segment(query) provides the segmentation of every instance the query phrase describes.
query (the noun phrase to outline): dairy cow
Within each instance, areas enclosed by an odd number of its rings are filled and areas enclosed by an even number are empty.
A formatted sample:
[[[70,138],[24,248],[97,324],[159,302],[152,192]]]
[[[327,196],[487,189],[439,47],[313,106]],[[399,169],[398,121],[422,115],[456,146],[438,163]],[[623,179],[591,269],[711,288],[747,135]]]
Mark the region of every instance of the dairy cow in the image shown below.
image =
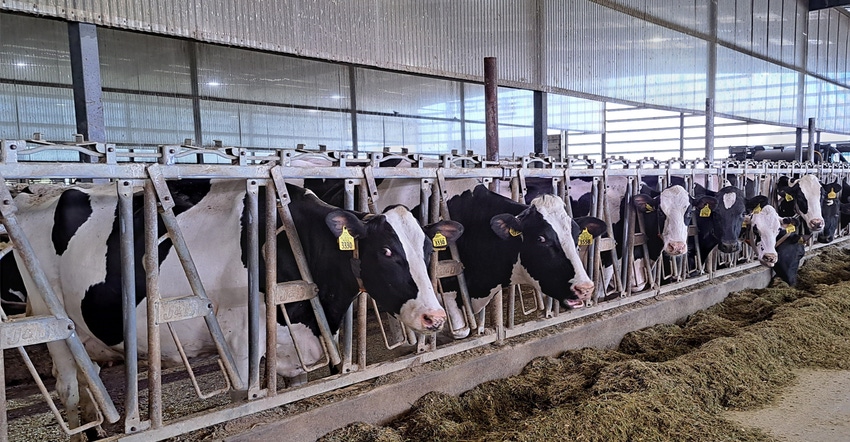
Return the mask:
[[[804,175],[797,180],[786,177],[781,177],[777,184],[777,213],[783,217],[790,217],[798,215],[803,219],[803,227],[812,233],[819,232],[824,229],[825,224],[822,211],[822,202],[827,193],[815,175]]]
[[[822,185],[822,214],[824,222],[823,230],[817,234],[817,239],[819,243],[829,243],[833,241],[840,225],[841,207],[841,203],[839,199],[839,195],[842,190],[842,186],[837,181],[832,183]]]
[[[397,206],[380,215],[361,220],[357,214],[329,206],[304,189],[286,186],[291,199],[290,208],[332,332],[337,332],[344,313],[358,293],[357,275],[381,308],[398,316],[403,323],[414,331],[431,332],[441,329],[447,314],[437,301],[426,267],[432,254],[432,236],[439,232],[451,243],[462,233],[462,225],[446,220],[422,229],[407,209]],[[50,193],[22,193],[15,198],[20,224],[28,236],[54,290],[61,297],[81,339],[94,361],[118,360],[122,357],[122,326],[119,230],[115,187],[110,185],[85,188],[67,188]],[[246,269],[246,225],[253,221],[244,211],[245,183],[238,181],[181,180],[167,183],[177,206],[173,209],[241,374],[246,375],[248,365],[246,320],[248,276]],[[290,378],[302,372],[290,337],[304,344],[303,358],[309,365],[323,357],[315,320],[307,301],[285,305],[293,327],[277,325],[277,373]],[[146,324],[146,277],[142,267],[143,239],[142,197],[134,196],[134,213],[138,346],[141,355],[147,353]],[[192,293],[168,238],[161,244],[159,290],[164,298],[182,296]],[[188,357],[216,352],[201,318],[171,324],[185,343]],[[278,276],[280,281],[300,279],[289,243],[281,234],[278,241]],[[58,371],[57,390],[68,395],[75,376],[61,345],[50,347]],[[351,251],[340,249],[338,239],[345,231],[359,243],[359,275],[354,274]],[[164,362],[179,362],[179,353],[170,337],[161,341]],[[25,271],[24,277],[35,315],[46,311]],[[260,213],[264,213],[265,198],[260,194]],[[265,218],[260,216],[260,232],[264,231]],[[262,349],[265,333],[260,333]]]
[[[773,269],[778,277],[790,285],[796,285],[797,277],[797,271],[804,253],[804,246],[800,243],[801,237],[799,232],[800,222],[794,218],[781,218],[771,205],[749,204],[748,210],[752,208],[752,213],[749,219],[749,227],[755,233],[757,257],[762,264]],[[762,197],[766,201],[767,197]]]
[[[743,191],[733,186],[727,186],[715,192],[706,189],[696,184],[694,210],[696,216],[697,236],[703,261],[715,247],[722,253],[734,253],[740,251],[741,247],[739,242],[745,214],[746,204]]]

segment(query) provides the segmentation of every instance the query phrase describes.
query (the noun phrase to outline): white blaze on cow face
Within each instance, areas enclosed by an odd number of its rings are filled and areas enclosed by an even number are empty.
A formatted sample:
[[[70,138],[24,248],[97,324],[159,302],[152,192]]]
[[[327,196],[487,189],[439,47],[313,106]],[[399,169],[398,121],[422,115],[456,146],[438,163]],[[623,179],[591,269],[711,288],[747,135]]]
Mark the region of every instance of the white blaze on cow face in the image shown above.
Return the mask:
[[[446,320],[446,313],[439,303],[426,267],[423,247],[426,237],[420,225],[410,212],[403,207],[396,207],[383,214],[388,222],[392,227],[401,243],[409,265],[411,276],[417,287],[417,297],[404,303],[401,308],[399,319],[406,325],[419,332],[433,331],[439,329]]]
[[[542,195],[534,199],[531,203],[554,230],[558,237],[562,249],[575,271],[575,275],[570,281],[572,290],[578,297],[581,302],[590,298],[593,292],[594,284],[588,275],[579,256],[572,232],[573,221],[566,212],[566,205],[561,199],[551,195]]]
[[[690,204],[690,197],[685,189],[677,184],[662,191],[660,197],[660,208],[666,216],[665,224],[662,231],[663,249],[666,253],[672,256],[676,256],[684,254],[687,250],[687,244],[688,226],[685,225],[684,218]]]
[[[759,261],[763,264],[769,267],[773,267],[776,263],[778,259],[778,254],[776,250],[776,237],[782,225],[782,221],[775,209],[771,206],[764,206],[759,213],[755,213],[751,216],[750,221],[752,227],[757,229],[760,234],[760,239],[756,247]]]
[[[821,191],[822,187],[818,178],[814,175],[803,175],[795,184],[799,185],[800,192],[804,195],[807,201],[808,209],[806,213],[799,212],[810,229],[814,232],[822,230],[824,226],[824,222],[822,214],[821,201]],[[798,211],[800,206],[796,206]]]

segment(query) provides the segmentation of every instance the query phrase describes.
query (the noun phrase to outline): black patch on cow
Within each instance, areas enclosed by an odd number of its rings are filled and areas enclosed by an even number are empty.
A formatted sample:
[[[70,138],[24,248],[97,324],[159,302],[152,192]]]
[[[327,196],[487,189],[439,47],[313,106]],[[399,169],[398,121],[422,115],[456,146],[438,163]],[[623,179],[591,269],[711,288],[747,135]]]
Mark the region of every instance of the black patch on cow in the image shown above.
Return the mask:
[[[65,252],[71,239],[80,227],[88,220],[92,213],[91,201],[88,194],[76,189],[70,189],[63,192],[59,197],[54,215],[54,220],[51,238],[56,254],[60,256]]]

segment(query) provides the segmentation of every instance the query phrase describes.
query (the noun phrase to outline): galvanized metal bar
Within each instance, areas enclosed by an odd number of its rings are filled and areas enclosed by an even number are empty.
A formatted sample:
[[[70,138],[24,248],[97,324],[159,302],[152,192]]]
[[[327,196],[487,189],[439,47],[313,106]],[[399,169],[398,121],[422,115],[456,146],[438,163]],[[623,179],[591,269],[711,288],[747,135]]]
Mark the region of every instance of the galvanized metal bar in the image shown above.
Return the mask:
[[[808,119],[808,140],[807,161],[814,164],[815,154],[815,142],[816,122],[816,118],[812,117]]]
[[[116,183],[118,199],[120,234],[122,292],[122,304],[124,347],[125,375],[125,413],[124,425],[126,433],[132,433],[140,430],[138,370],[138,355],[136,310],[135,263],[135,237],[133,213],[133,183],[128,180],[118,180]]]
[[[273,396],[277,394],[277,381],[276,366],[277,356],[276,352],[277,344],[277,307],[272,296],[269,295],[270,288],[277,284],[277,199],[276,194],[273,190],[273,183],[267,179],[265,186],[265,210],[264,215],[266,220],[265,239],[265,263],[266,295],[265,299],[266,313],[266,340],[265,363],[265,386],[268,396]]]
[[[260,252],[259,247],[259,182],[255,180],[247,180],[245,204],[245,208],[248,215],[247,236],[248,282],[248,396],[249,399],[258,397],[260,388],[259,374],[261,351],[259,343],[260,325],[260,262],[259,258]]]
[[[147,311],[148,349],[148,411],[151,428],[156,429],[163,427],[162,386],[161,335],[160,325],[158,321],[155,306],[161,299],[158,286],[159,282],[158,218],[157,199],[152,180],[147,180],[144,187],[144,205],[145,255]]]
[[[5,404],[7,404],[6,397],[5,363],[0,363],[0,388],[0,404],[4,404],[4,408],[0,414],[0,442],[8,442],[9,438],[9,431],[7,409]],[[4,354],[4,350],[0,349],[0,361],[5,362]]]
[[[705,128],[705,157],[706,161],[713,162],[715,157],[714,152],[715,130],[715,113],[714,98],[706,98],[706,105]]]
[[[29,274],[49,313],[59,319],[69,319],[62,303],[57,296],[43,270],[36,254],[23,229],[18,225],[15,213],[17,209],[7,187],[3,184],[0,188],[0,219],[10,238],[17,247],[19,260],[24,264],[25,270]],[[120,417],[103,383],[77,334],[73,333],[68,338],[64,340],[72,354],[80,373],[88,384],[95,402],[99,406],[108,422],[112,423],[117,422]],[[0,175],[0,183],[5,182],[4,176]]]
[[[69,50],[74,96],[77,132],[89,141],[106,142],[106,137],[102,97],[102,84],[100,72],[100,63],[97,34],[97,26],[89,23],[68,22]],[[88,162],[90,157],[81,155],[82,160]]]

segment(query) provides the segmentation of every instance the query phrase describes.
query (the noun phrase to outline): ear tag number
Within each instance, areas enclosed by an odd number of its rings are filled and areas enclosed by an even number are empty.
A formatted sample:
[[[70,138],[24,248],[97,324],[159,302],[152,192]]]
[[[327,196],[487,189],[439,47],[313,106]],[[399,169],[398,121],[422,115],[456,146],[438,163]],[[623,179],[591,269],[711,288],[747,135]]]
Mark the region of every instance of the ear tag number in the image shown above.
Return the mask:
[[[700,217],[710,217],[711,215],[711,210],[709,206],[707,205],[700,210]]]
[[[795,233],[796,232],[796,228],[793,224],[792,225],[788,225],[785,229],[787,234]]]
[[[646,204],[645,207],[645,209],[646,213],[650,213],[654,211],[654,209],[650,204]]]
[[[437,232],[432,239],[433,246],[436,251],[440,251],[445,250],[448,244],[447,238],[441,233]]]
[[[523,233],[520,231],[518,231],[512,228],[509,229],[509,233],[512,237],[516,237],[521,235]]]
[[[578,239],[578,246],[588,246],[591,244],[593,239],[593,235],[589,232],[587,228],[584,228],[582,232],[579,234]]]
[[[342,232],[338,239],[339,249],[343,251],[351,251],[355,250],[355,246],[354,237],[351,235],[346,227],[343,227]]]
[[[785,195],[785,199],[788,203],[789,202],[794,200],[793,196],[787,193]]]
[[[759,214],[762,210],[761,206],[759,205],[757,205],[753,210],[753,214]]]
[[[834,199],[837,197],[837,193],[833,190],[829,190],[831,191],[827,194],[827,198],[830,199]]]

